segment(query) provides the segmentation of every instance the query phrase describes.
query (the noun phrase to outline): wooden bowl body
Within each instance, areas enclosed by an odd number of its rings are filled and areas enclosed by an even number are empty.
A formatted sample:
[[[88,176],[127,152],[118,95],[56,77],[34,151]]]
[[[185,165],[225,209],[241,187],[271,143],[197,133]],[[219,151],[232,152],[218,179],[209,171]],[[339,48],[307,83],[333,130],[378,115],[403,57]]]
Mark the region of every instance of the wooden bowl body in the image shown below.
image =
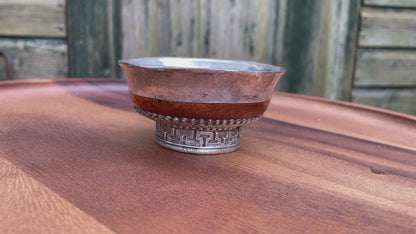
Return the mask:
[[[275,86],[277,82],[285,70],[282,68],[254,62],[187,58],[142,58],[120,61],[120,65],[127,75],[130,95],[136,110],[141,114],[158,122],[161,138],[166,138],[166,131],[178,138],[175,142],[175,150],[180,150],[176,146],[180,147],[192,138],[192,146],[217,148],[220,144],[222,150],[213,152],[211,148],[209,153],[220,153],[232,151],[240,146],[240,132],[238,127],[261,117],[268,105]],[[196,135],[207,134],[207,132],[194,132],[199,131],[209,131],[209,141],[213,144],[203,143],[207,140],[195,139]],[[232,141],[217,140],[217,134],[228,139],[233,134]],[[186,150],[186,152],[197,153],[201,150]],[[233,129],[233,132],[222,132],[220,135],[218,131],[228,131]],[[177,135],[177,129],[184,132]],[[160,140],[157,132],[155,138]],[[224,145],[227,149],[223,150]]]

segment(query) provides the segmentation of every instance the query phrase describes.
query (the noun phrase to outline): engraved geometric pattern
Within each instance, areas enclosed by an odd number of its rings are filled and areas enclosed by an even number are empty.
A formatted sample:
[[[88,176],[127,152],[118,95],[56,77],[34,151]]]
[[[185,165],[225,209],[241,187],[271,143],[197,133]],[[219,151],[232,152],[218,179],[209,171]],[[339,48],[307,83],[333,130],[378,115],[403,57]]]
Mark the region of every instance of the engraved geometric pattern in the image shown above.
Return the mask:
[[[232,129],[222,130],[206,130],[190,129],[178,128],[170,126],[156,120],[156,137],[171,144],[184,147],[207,148],[228,148],[240,145],[241,139],[241,131],[240,127]]]

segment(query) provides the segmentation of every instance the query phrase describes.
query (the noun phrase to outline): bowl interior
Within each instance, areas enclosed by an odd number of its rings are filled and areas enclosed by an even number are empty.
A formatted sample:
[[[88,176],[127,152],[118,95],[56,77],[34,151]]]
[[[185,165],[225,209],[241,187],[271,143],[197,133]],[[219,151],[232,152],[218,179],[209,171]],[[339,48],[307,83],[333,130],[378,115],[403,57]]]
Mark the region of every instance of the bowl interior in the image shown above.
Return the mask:
[[[237,71],[251,73],[282,73],[286,70],[277,66],[248,61],[228,60],[207,59],[193,58],[165,57],[152,57],[150,58],[140,58],[124,60],[119,61],[122,64],[126,64],[139,66],[149,68],[163,69],[166,68],[194,69],[220,70],[227,71]]]

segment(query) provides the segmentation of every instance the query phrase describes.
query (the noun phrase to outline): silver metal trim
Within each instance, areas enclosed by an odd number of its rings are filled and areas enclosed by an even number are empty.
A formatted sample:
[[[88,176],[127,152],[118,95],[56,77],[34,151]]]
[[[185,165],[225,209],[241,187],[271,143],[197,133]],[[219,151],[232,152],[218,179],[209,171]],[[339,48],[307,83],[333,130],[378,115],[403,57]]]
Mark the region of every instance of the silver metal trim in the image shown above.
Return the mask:
[[[219,120],[207,119],[203,119],[183,118],[167,116],[146,111],[134,106],[135,110],[140,114],[150,119],[157,121],[163,121],[166,125],[178,128],[192,129],[207,130],[223,130],[232,129],[237,127],[260,119],[262,115],[250,118],[244,119],[225,119]]]
[[[241,127],[237,127],[232,129],[222,130],[206,130],[190,129],[178,128],[166,125],[166,122],[160,121],[156,121],[156,125],[155,140],[157,144],[165,148],[185,153],[200,154],[219,154],[231,152],[237,150],[241,144]]]
[[[234,71],[250,73],[283,73],[286,71],[284,68],[267,64],[260,63],[252,61],[228,60],[201,58],[168,57],[145,57],[143,58],[136,58],[124,60],[119,60],[119,64],[131,65],[154,69],[204,69],[209,70],[230,71]]]

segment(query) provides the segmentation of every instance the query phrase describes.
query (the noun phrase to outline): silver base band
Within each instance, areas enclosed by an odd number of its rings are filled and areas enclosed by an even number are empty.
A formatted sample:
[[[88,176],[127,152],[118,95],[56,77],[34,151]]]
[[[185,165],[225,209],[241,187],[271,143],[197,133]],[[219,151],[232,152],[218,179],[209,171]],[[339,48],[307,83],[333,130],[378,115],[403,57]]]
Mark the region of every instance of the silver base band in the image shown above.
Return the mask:
[[[155,141],[161,146],[172,150],[186,153],[199,154],[218,154],[232,152],[239,148],[241,144],[241,127],[239,126],[231,129],[221,130],[207,130],[179,128],[171,126],[171,125],[162,121],[156,121],[156,126]]]

